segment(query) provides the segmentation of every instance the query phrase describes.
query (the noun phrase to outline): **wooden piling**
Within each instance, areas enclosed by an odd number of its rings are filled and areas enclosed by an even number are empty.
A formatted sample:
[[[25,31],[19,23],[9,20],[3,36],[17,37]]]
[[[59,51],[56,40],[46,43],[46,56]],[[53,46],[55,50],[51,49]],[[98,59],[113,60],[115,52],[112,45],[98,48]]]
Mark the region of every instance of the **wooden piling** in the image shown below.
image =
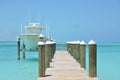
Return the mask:
[[[71,42],[66,42],[66,45],[68,53],[72,54],[71,53],[71,51],[70,48],[71,50],[70,43]]]
[[[80,63],[82,68],[86,69],[86,43],[83,41],[81,41],[80,46]]]
[[[69,51],[70,46],[69,48],[70,45],[68,44],[71,42],[66,42],[66,46],[68,53]]]
[[[51,48],[51,58],[53,58],[54,54],[54,43],[52,41]]]
[[[76,47],[76,54],[75,52],[76,56],[75,57],[78,63],[80,60],[80,41],[77,41],[75,45]]]
[[[25,59],[25,44],[23,42],[23,50],[22,48],[23,55],[23,59]]]
[[[46,76],[45,75],[45,44],[42,42],[38,42],[38,57],[39,55],[38,67],[39,71],[38,69],[39,73],[38,71],[39,75],[37,76],[42,77]]]
[[[54,47],[53,54],[55,54],[56,50],[56,43],[55,41],[53,45]]]
[[[39,37],[39,41],[45,42],[44,41],[44,35],[40,34]]]
[[[71,44],[71,55],[74,56],[74,45],[72,41]]]
[[[77,63],[75,59],[73,59],[73,57],[66,51],[56,51],[55,55],[53,59],[53,62],[51,62],[50,66],[52,66],[52,68],[47,68],[46,73],[46,75],[49,75],[45,77],[39,77],[38,80],[101,80],[96,77],[89,77],[88,73],[82,68],[80,66],[78,62]]]
[[[89,44],[89,76],[92,77],[97,77],[97,47],[96,49],[97,46],[95,41],[91,40],[88,44]]]
[[[73,56],[76,60],[77,61],[79,61],[80,49],[80,42],[74,41],[72,44]]]
[[[69,45],[69,51],[71,55],[72,57],[73,55],[73,51],[72,46],[72,42],[70,42]]]
[[[76,43],[74,42],[72,43],[73,55],[74,59],[76,59]]]
[[[20,37],[17,38],[17,42],[18,52],[18,58],[16,59],[20,60]]]
[[[50,67],[50,54],[51,50],[50,49],[50,44],[48,40],[45,44],[45,64],[46,68]]]
[[[50,62],[52,62],[52,45],[51,40],[49,44],[50,46],[49,54],[50,58]]]
[[[53,59],[56,49],[56,43],[54,42],[52,42],[52,57]]]
[[[66,43],[67,45],[67,50],[70,54],[72,56],[73,49],[72,48],[72,42],[68,42]]]

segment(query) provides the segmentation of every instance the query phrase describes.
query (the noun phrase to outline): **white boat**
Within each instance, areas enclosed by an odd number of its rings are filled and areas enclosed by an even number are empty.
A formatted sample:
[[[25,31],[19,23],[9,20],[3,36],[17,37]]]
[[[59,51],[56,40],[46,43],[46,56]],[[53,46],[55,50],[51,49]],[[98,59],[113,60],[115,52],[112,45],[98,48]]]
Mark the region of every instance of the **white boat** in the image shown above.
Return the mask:
[[[43,41],[45,41],[46,40],[45,37],[41,33],[42,30],[43,30],[43,27],[39,25],[39,23],[29,23],[29,25],[28,26],[25,26],[25,33],[23,34],[22,31],[21,32],[20,38],[22,41],[23,44],[25,45],[26,50],[35,51],[38,50],[38,46],[37,44],[38,42],[40,40],[39,37],[43,37]],[[22,29],[21,30],[22,30]]]

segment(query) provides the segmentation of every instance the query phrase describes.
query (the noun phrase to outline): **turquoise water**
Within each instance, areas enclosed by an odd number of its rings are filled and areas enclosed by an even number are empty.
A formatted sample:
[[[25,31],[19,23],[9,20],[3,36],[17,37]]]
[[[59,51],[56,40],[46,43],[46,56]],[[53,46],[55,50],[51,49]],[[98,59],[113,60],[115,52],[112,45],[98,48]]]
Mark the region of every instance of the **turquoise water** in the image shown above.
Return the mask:
[[[120,58],[120,43],[101,43],[103,44],[99,44],[98,47],[98,57],[97,55],[98,59],[98,66],[97,64],[98,68],[98,78],[99,76],[101,80],[119,80],[120,78],[120,62],[119,64]]]
[[[22,59],[22,52],[21,55],[21,59],[19,62],[17,59],[17,46],[16,42],[0,42],[0,80],[37,80],[38,76],[38,53],[36,52],[26,52],[26,59]],[[98,52],[97,57],[97,72],[98,76],[100,79],[101,80],[119,80],[120,78],[120,68],[119,70],[120,66],[119,62],[120,60],[120,43],[98,43],[97,54]],[[86,59],[88,65],[88,48],[87,46],[87,56],[86,54],[87,59]],[[62,48],[58,46],[57,45],[57,49],[63,49],[63,45]],[[88,70],[88,66],[87,64],[87,72]]]
[[[0,80],[37,80],[38,70],[37,71],[38,67],[38,56],[37,52],[26,52],[26,58],[25,60],[21,58],[21,59],[19,62],[17,59],[17,49],[16,42],[0,42]]]

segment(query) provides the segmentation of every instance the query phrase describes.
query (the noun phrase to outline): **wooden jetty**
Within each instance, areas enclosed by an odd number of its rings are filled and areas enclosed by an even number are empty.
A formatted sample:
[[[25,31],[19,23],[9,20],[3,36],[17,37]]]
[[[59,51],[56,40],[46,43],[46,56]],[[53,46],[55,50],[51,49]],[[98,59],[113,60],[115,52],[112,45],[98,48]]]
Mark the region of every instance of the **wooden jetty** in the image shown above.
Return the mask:
[[[50,62],[50,67],[46,69],[45,76],[46,77],[39,77],[38,80],[100,80],[96,77],[89,77],[89,74],[83,69],[85,68],[81,68],[80,64],[66,51],[56,51],[53,59],[52,60],[51,64]]]

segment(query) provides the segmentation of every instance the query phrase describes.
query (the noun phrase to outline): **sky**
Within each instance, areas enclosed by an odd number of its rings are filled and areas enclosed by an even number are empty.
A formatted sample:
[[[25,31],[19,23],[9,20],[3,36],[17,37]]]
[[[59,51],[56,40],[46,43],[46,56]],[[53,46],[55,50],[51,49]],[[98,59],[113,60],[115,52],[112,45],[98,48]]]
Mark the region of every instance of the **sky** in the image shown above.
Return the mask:
[[[87,42],[87,41],[91,40],[91,39],[96,41],[97,42],[120,42],[120,0],[0,0],[0,41],[16,41],[16,37],[20,35],[21,24],[24,26],[28,25],[29,19],[29,17],[31,17],[30,20],[33,21],[37,20],[43,21],[43,25],[45,28],[46,24],[49,26],[49,35],[53,37],[56,41],[63,42],[68,41],[83,40]],[[46,31],[43,31],[43,35],[45,32]]]

